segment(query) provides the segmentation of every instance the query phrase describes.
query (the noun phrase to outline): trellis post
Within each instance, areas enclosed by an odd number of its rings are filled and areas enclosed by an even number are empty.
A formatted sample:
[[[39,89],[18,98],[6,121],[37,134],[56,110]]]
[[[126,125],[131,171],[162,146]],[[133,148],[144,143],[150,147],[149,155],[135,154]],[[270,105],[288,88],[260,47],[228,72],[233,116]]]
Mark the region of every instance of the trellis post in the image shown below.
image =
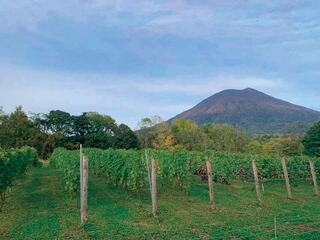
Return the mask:
[[[210,209],[215,209],[214,194],[213,190],[213,186],[212,169],[211,158],[212,157],[208,156],[207,155],[206,160],[207,173],[208,179],[209,192],[210,202]]]
[[[319,197],[319,191],[318,187],[317,182],[316,172],[314,162],[312,159],[309,159],[310,168],[313,182],[314,187],[314,191],[317,197],[318,195]]]
[[[260,189],[259,179],[258,172],[256,164],[256,160],[254,158],[252,161],[253,174],[254,172],[255,185],[257,196],[258,201],[259,205],[262,205],[262,201]]]
[[[158,214],[157,209],[157,191],[156,174],[156,160],[153,155],[151,159],[151,172],[152,190],[152,209],[153,215],[155,218]]]
[[[81,224],[86,224],[88,220],[88,216],[87,212],[88,208],[87,203],[88,205],[88,173],[89,169],[88,162],[89,161],[87,156],[83,155],[82,166],[83,173],[82,175],[83,179],[81,195],[81,207],[82,205],[81,214]]]
[[[82,198],[83,182],[83,151],[82,144],[80,144],[80,214],[82,214]]]
[[[283,157],[281,157],[281,160],[283,171],[286,184],[286,186],[288,194],[288,198],[291,199],[292,199],[292,196],[290,183],[287,169],[286,162],[285,158]]]

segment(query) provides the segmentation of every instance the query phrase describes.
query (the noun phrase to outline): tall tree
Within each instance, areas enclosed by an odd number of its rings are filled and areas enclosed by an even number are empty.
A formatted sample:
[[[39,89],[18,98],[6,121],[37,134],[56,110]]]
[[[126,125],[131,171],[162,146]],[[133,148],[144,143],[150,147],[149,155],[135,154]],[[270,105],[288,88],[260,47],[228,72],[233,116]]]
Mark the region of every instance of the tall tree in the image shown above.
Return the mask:
[[[172,130],[177,146],[175,147],[190,150],[204,150],[206,149],[206,145],[205,136],[195,122],[194,122],[190,120],[182,119],[178,119],[173,121],[172,126]]]
[[[66,112],[59,110],[53,110],[48,113],[47,115],[46,113],[45,118],[46,119],[42,120],[42,124],[45,126],[47,131],[51,133],[58,134],[62,134],[60,135],[66,136],[70,135],[72,130],[72,118],[70,114]]]
[[[159,150],[175,150],[175,141],[174,136],[172,130],[169,126],[167,122],[163,122],[159,124],[158,124],[156,129],[155,132],[154,137],[152,140],[152,147]]]
[[[150,148],[152,147],[152,143],[156,136],[157,127],[163,122],[164,122],[161,117],[156,115],[149,118],[144,118],[139,121],[137,125],[138,129],[137,134],[139,140],[142,148]]]
[[[232,126],[227,124],[204,124],[201,128],[204,133],[206,134],[207,138],[207,147],[210,149],[223,152],[236,153],[241,152],[245,152],[245,148],[248,140],[241,128]]]
[[[95,133],[102,132],[106,134],[113,135],[116,125],[115,120],[111,117],[107,115],[102,115],[98,113],[94,112],[90,112],[85,114],[88,120],[88,133]]]
[[[22,106],[18,106],[15,111],[8,116],[7,117],[3,116],[1,121],[0,130],[0,146],[4,148],[19,147],[30,144],[30,141],[33,136],[33,132],[34,130],[32,122],[28,118],[28,117],[22,109]]]
[[[320,157],[320,121],[316,123],[306,132],[306,133],[302,142],[304,146],[305,150],[304,149],[305,154],[309,155],[310,156]]]
[[[136,149],[140,148],[140,144],[138,139],[136,135],[128,126],[124,124],[120,124],[117,128],[115,132],[114,139],[114,146],[115,148],[126,149]]]

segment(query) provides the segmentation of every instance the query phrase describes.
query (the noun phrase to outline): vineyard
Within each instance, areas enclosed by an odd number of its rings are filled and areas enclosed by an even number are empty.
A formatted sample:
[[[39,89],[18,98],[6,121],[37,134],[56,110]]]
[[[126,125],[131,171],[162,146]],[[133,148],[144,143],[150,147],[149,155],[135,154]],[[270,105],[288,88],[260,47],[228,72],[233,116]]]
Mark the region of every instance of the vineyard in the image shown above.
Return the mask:
[[[283,172],[280,158],[242,155],[233,155],[211,152],[207,152],[138,150],[104,150],[85,148],[82,153],[89,158],[88,224],[80,225],[80,196],[76,194],[80,189],[80,150],[71,151],[61,148],[55,150],[51,158],[50,166],[46,168],[31,167],[26,173],[27,166],[37,163],[34,149],[28,148],[20,149],[1,152],[1,164],[11,171],[13,180],[8,186],[12,189],[0,214],[0,239],[222,239],[245,239],[249,240],[262,239],[319,239],[320,219],[319,198],[315,197],[312,187],[309,161],[307,157],[286,158],[288,172],[293,190],[294,198],[290,201],[285,195],[285,188]],[[151,201],[148,169],[153,158],[157,162],[156,169],[158,185],[158,199],[159,217],[153,217],[151,213]],[[208,179],[206,164],[208,157],[211,157],[216,207],[214,211],[209,210]],[[263,206],[258,206],[254,189],[254,176],[251,163],[255,158],[260,180],[263,184]],[[313,159],[317,170],[319,175],[319,159]]]
[[[37,164],[37,154],[35,149],[28,147],[24,147],[19,149],[12,149],[0,151],[0,195],[1,199],[0,206],[0,211],[2,205],[5,200],[6,194],[9,188],[13,185],[16,180],[24,175],[29,165],[33,164],[33,165]]]
[[[225,154],[207,151],[208,152],[178,151],[174,152],[168,151],[160,151],[148,149],[147,151],[141,150],[103,150],[91,148],[84,148],[84,154],[88,156],[90,160],[90,171],[96,175],[105,177],[110,183],[116,186],[120,186],[128,190],[139,191],[146,189],[148,182],[147,160],[146,156],[153,156],[157,161],[158,169],[158,177],[165,183],[178,185],[185,189],[189,188],[194,175],[205,175],[205,157],[209,155],[212,159],[212,173],[214,181],[229,184],[234,180],[249,180],[253,178],[251,162],[252,158],[256,160],[259,172],[259,177],[263,180],[283,179],[283,174],[280,157],[239,155]],[[74,192],[79,189],[79,158],[80,154],[78,150],[71,151],[61,148],[54,151],[51,157],[51,164],[57,168],[62,174],[65,180],[67,191]],[[299,157],[290,157],[286,158],[288,171],[290,179],[301,180],[311,180],[308,157],[301,156]],[[314,158],[318,175],[320,172],[320,159]]]
[[[192,181],[196,175],[206,179],[206,157],[210,156],[212,159],[212,174],[215,182],[230,184],[234,181],[243,180],[253,180],[253,174],[251,162],[255,158],[259,173],[259,177],[262,181],[283,179],[283,173],[280,158],[267,156],[254,156],[225,154],[207,151],[208,152],[178,151],[174,152],[168,151],[146,150],[103,150],[91,148],[84,148],[84,154],[88,156],[90,160],[90,172],[96,175],[106,178],[109,183],[115,186],[120,186],[125,189],[132,191],[142,191],[148,188],[148,156],[154,157],[157,162],[157,176],[161,183],[169,186],[173,184],[188,192]],[[66,189],[70,192],[75,192],[79,190],[80,177],[79,170],[80,166],[79,161],[80,152],[76,150],[71,151],[61,148],[54,150],[51,159],[51,164],[59,170],[64,178]],[[302,156],[286,158],[288,173],[291,180],[311,180],[309,158]],[[320,167],[320,159],[314,159],[316,168],[319,175]]]

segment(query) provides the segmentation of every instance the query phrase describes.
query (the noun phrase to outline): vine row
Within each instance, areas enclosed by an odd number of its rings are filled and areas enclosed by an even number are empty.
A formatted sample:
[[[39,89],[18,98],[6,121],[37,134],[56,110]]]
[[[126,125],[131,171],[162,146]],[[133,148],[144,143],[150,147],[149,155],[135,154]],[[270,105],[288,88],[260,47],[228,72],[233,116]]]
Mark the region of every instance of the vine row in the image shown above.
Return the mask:
[[[148,186],[148,165],[152,156],[157,159],[157,174],[163,184],[175,185],[179,186],[187,191],[190,187],[191,183],[196,175],[205,178],[206,174],[205,163],[206,156],[210,156],[212,160],[212,168],[214,180],[218,182],[231,183],[232,180],[248,180],[253,178],[251,160],[256,159],[260,179],[276,179],[283,178],[280,157],[228,154],[209,151],[203,152],[188,151],[182,150],[173,152],[169,151],[160,151],[150,149],[146,150],[103,150],[92,148],[85,148],[83,153],[89,157],[90,173],[100,176],[105,177],[108,182],[115,186],[120,186],[126,189],[136,191],[140,191],[144,189]],[[66,189],[71,192],[75,192],[79,190],[79,180],[80,176],[79,169],[79,150],[70,151],[62,148],[57,148],[51,156],[51,164],[59,170],[64,178]],[[286,158],[289,175],[291,179],[310,179],[309,158],[304,156]],[[320,159],[314,159],[318,173],[320,169]]]
[[[24,175],[29,165],[37,163],[37,153],[35,149],[30,147],[23,147],[19,149],[15,149],[1,150],[0,153],[0,194],[1,200],[0,209],[5,199],[7,191],[13,184],[15,180]]]

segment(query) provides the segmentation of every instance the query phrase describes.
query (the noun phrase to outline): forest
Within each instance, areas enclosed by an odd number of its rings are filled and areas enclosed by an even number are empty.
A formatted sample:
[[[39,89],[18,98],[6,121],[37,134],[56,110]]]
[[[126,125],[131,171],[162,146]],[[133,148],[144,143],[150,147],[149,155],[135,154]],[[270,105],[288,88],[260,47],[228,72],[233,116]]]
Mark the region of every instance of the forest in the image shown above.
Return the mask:
[[[209,150],[226,153],[237,153],[261,155],[288,156],[303,155],[305,152],[310,154],[309,150],[305,151],[306,139],[303,145],[304,135],[264,135],[248,136],[242,128],[226,124],[206,124],[199,126],[194,121],[183,119],[177,119],[170,125],[158,116],[149,117],[141,119],[138,123],[135,131],[131,130],[130,127],[124,124],[117,124],[115,120],[110,116],[101,114],[94,112],[85,112],[78,116],[59,110],[53,110],[46,114],[28,113],[23,111],[22,106],[18,106],[14,112],[7,114],[0,109],[0,149],[17,148],[25,146],[30,146],[35,148],[42,159],[48,159],[55,148],[62,147],[70,150],[74,149],[78,149],[81,143],[85,147],[90,147],[104,149],[133,149],[152,148],[158,150],[181,150],[204,151]],[[307,141],[314,141],[312,138]]]

